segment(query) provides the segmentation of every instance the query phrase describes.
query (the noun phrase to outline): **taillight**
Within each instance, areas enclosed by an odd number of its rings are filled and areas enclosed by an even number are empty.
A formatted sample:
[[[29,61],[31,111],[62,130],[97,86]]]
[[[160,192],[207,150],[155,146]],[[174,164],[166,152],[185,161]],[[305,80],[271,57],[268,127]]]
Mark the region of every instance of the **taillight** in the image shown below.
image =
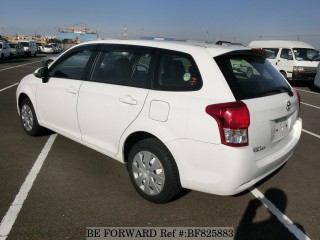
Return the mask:
[[[256,48],[252,48],[252,52],[261,54],[265,54],[266,52],[266,50],[264,49]]]
[[[298,115],[299,116],[300,111],[301,99],[300,95],[298,91],[299,90],[293,89],[294,92],[297,96],[299,104],[299,108]]]
[[[294,66],[293,69],[293,73],[298,74],[303,74],[304,72],[304,67],[298,66]]]
[[[248,128],[250,124],[250,114],[246,104],[241,101],[231,102],[227,103],[217,104],[210,105],[206,107],[206,113],[213,117],[217,121],[219,128],[221,140],[221,143],[230,146],[238,147],[239,146],[248,146]]]

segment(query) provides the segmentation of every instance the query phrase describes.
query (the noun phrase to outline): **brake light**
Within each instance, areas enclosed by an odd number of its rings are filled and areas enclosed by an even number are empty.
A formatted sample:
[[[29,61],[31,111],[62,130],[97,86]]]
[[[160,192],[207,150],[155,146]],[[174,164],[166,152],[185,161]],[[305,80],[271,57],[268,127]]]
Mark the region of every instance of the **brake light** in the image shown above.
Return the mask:
[[[299,106],[298,117],[300,113],[300,112],[301,98],[299,93],[298,90],[294,89],[293,90],[296,95],[297,95]]]
[[[304,67],[296,66],[294,66],[293,69],[293,73],[296,74],[303,74],[304,72]]]
[[[248,146],[248,128],[250,124],[250,114],[246,104],[241,101],[231,102],[227,103],[217,104],[210,105],[206,107],[206,113],[213,117],[217,121],[220,133],[221,143],[225,145],[237,147],[242,146]]]
[[[256,48],[252,48],[252,52],[256,53],[265,54],[266,52],[266,50],[264,49]]]
[[[266,58],[268,53],[265,49],[256,48],[252,48],[251,51],[256,54],[257,54]]]

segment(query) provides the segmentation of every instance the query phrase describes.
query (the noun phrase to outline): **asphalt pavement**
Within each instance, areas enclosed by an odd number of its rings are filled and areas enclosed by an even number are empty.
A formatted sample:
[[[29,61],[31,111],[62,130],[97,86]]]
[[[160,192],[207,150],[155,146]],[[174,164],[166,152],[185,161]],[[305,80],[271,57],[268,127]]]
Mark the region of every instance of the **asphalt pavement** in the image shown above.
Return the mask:
[[[295,152],[286,164],[278,171],[255,186],[255,192],[248,191],[235,196],[220,196],[185,190],[176,200],[166,204],[159,205],[148,202],[138,195],[131,184],[125,166],[97,152],[59,135],[56,138],[13,224],[6,239],[10,240],[79,239],[86,239],[86,227],[234,227],[235,239],[320,239],[320,156],[320,90],[306,86],[296,86],[301,96],[301,114],[304,130]],[[29,173],[50,136],[30,137],[23,131],[17,112],[15,94],[17,84],[22,77],[41,67],[41,57],[27,58],[16,61],[12,60],[0,63],[0,220],[2,220],[0,228],[0,240],[7,236],[1,236],[1,228],[5,227],[4,218],[7,214]],[[260,193],[268,200],[264,206],[254,193]],[[289,222],[294,228],[284,226]],[[294,236],[300,231],[303,235]],[[290,220],[283,223],[282,218]],[[277,211],[272,210],[274,205]]]

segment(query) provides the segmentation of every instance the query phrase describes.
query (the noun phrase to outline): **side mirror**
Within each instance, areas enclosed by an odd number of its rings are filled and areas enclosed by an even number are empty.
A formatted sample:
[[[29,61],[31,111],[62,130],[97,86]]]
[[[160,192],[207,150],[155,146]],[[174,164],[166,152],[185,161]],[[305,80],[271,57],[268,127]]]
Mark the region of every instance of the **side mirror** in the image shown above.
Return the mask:
[[[49,78],[49,74],[48,67],[44,67],[37,69],[34,73],[35,76],[39,78],[42,78],[42,82],[44,83],[48,82]]]

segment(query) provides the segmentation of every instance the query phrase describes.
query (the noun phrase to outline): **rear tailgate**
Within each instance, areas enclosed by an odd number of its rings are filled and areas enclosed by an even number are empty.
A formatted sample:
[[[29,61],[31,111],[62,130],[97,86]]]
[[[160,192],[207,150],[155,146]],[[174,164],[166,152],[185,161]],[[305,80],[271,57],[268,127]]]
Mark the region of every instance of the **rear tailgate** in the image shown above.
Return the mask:
[[[274,153],[288,144],[294,137],[294,126],[299,116],[299,97],[279,72],[267,61],[263,55],[252,50],[241,50],[227,53],[214,58],[225,78],[236,100],[244,102],[248,107],[250,118],[250,124],[248,128],[248,145],[252,148],[256,161],[261,159]]]
[[[249,146],[253,149],[255,160],[257,161],[275,152],[283,147],[291,141],[293,137],[293,127],[299,115],[299,103],[296,95],[290,96],[287,92],[270,96],[246,100],[243,101],[246,103],[250,113],[250,125],[248,130],[249,136]]]

